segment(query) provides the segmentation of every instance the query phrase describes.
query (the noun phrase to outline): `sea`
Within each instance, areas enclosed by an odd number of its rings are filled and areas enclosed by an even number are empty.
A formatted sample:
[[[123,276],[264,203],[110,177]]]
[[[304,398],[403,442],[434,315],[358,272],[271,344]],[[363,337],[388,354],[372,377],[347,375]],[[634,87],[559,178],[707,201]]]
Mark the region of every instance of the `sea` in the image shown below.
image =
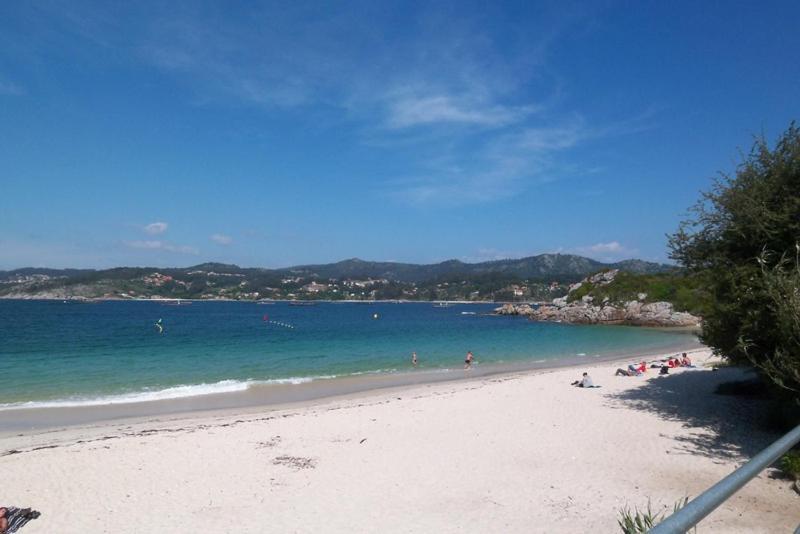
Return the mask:
[[[158,301],[0,301],[0,412],[36,409],[130,404],[241,393],[252,389],[290,391],[305,384],[358,383],[381,383],[376,378],[420,377],[463,378],[466,351],[475,354],[474,373],[556,365],[638,354],[667,354],[699,344],[692,332],[619,326],[583,326],[529,321],[525,318],[490,315],[496,304],[456,304],[439,307],[431,303],[319,303],[301,306],[281,301],[267,305],[253,302],[202,301],[164,302]],[[411,352],[417,352],[418,366],[411,365]]]

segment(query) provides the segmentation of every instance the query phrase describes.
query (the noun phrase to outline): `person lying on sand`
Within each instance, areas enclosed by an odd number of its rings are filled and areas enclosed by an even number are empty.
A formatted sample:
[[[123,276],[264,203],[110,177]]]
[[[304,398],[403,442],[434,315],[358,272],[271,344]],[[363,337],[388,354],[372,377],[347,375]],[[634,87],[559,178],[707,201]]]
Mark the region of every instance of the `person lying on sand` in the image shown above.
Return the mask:
[[[615,376],[637,376],[647,372],[647,366],[646,362],[642,361],[637,367],[635,364],[630,364],[627,370],[619,368],[615,371]]]
[[[30,508],[24,509],[12,507],[0,507],[0,534],[11,534],[16,532],[30,521],[39,517],[41,513]]]

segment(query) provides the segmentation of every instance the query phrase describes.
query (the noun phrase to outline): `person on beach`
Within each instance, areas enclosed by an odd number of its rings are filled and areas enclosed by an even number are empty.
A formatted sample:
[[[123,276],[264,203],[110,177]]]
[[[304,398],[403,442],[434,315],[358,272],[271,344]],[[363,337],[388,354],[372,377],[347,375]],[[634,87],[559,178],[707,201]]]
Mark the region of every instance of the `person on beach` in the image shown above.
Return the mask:
[[[687,353],[682,353],[682,357],[680,362],[682,367],[695,367],[692,363],[691,359],[688,357]]]
[[[647,372],[647,367],[646,362],[642,361],[637,367],[635,364],[630,364],[627,370],[620,368],[616,369],[615,376],[637,376]]]
[[[471,351],[468,351],[465,358],[465,365],[464,370],[471,369],[471,368],[474,357]]]
[[[411,361],[413,366],[416,367],[417,367],[418,361],[416,352],[412,352],[412,356]]]
[[[586,371],[584,372],[581,380],[577,380],[570,385],[585,388],[591,388],[595,387],[591,378]]]
[[[40,512],[28,508],[24,509],[13,507],[0,507],[0,534],[3,534],[16,532],[30,521],[37,518],[41,515]]]

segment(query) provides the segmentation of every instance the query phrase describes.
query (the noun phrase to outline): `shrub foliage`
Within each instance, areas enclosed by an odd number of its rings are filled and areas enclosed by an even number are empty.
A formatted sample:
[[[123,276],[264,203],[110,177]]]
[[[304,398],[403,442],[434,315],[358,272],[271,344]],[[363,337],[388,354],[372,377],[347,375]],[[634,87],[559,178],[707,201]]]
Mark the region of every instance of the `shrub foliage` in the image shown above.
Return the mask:
[[[800,130],[793,122],[772,149],[763,138],[757,139],[733,176],[722,175],[691,210],[691,218],[683,222],[677,232],[669,238],[671,256],[691,272],[704,277],[709,296],[704,314],[702,340],[719,354],[735,362],[748,361],[765,372],[776,384],[797,394],[800,390],[800,307],[798,296],[797,244],[800,239]]]

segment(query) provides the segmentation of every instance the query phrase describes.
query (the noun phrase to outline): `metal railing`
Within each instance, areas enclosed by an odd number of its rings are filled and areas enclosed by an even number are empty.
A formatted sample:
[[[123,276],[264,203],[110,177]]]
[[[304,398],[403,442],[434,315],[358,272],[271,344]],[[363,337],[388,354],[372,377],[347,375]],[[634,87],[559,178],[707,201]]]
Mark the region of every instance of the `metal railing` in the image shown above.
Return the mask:
[[[763,470],[771,465],[796,444],[800,441],[800,424],[798,426],[751,459],[732,473],[691,501],[684,507],[670,516],[650,530],[650,534],[684,534],[729,498]],[[800,534],[800,525],[794,533]]]

